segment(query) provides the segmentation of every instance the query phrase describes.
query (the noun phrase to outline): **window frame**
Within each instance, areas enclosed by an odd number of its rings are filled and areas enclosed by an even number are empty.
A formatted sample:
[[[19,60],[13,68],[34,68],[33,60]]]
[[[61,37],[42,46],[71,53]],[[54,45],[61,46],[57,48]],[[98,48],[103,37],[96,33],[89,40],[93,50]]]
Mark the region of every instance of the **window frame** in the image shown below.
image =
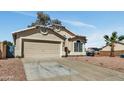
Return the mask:
[[[78,41],[74,42],[74,52],[83,52],[83,48],[82,50],[83,46],[83,44],[80,40],[76,40]]]

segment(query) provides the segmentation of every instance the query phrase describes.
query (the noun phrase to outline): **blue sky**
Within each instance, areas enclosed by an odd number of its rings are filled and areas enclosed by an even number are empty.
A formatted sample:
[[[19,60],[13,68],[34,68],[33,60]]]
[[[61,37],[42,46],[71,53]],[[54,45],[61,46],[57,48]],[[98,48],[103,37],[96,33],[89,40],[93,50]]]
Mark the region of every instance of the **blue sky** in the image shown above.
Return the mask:
[[[52,12],[53,11],[49,12],[48,11],[44,13],[46,13],[50,15],[52,19],[56,18],[62,21],[63,25],[65,26],[71,31],[77,34],[78,35],[82,35],[87,36],[88,41],[86,45],[88,47],[101,47],[105,45],[105,43],[103,37],[105,34],[109,34],[110,35],[112,31],[117,31],[119,35],[124,35],[124,12],[101,12],[97,11],[97,12],[92,11],[85,12],[87,11],[79,12],[75,11],[71,12],[54,12],[56,11]],[[17,31],[17,30],[25,28],[30,24],[36,20],[36,11],[34,12],[21,12],[23,11],[17,12],[2,12],[1,10],[0,15],[0,41],[6,40],[13,41],[11,33]]]

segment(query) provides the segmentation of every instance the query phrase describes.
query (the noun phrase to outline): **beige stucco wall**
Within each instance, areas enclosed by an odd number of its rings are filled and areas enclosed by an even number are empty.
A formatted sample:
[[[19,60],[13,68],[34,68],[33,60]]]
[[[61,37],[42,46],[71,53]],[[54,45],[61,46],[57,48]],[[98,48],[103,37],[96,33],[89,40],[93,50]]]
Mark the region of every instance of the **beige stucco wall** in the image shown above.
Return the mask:
[[[18,32],[18,37],[23,37],[35,39],[46,40],[59,41],[64,41],[62,39],[55,35],[54,36],[54,32],[53,32],[49,30],[48,29],[48,34],[46,35],[42,35],[44,34],[40,33],[40,31],[35,30],[37,29],[32,29],[32,30],[19,33]]]
[[[124,45],[120,44],[115,44],[115,49],[114,47],[115,51],[118,50],[124,50]],[[110,51],[111,49],[111,47],[109,46],[107,46],[100,51]]]
[[[60,38],[60,37],[55,35],[55,33],[49,30],[47,31],[50,32],[46,35],[44,35],[35,29],[31,29],[31,30],[20,32],[22,33],[17,33],[16,45],[15,50],[15,56],[22,56],[21,51],[22,53],[21,49],[22,51],[22,39],[27,39],[42,40],[57,41],[61,42],[60,45],[60,53],[61,55],[65,55],[64,47],[65,47],[66,45],[68,47],[70,51],[70,54],[68,55],[86,55],[86,51],[80,52],[74,52],[74,42],[72,41],[68,41],[68,39],[66,40],[65,45],[65,46],[63,46],[63,44],[64,40]],[[61,32],[57,32],[62,35],[66,35],[68,37],[66,38],[74,37],[74,36],[70,34],[63,30],[59,31]],[[85,50],[85,47],[84,48]]]
[[[58,32],[60,34],[64,36],[65,34],[67,38],[75,37],[74,36],[68,33],[64,30],[62,30]]]
[[[86,55],[85,46],[83,44],[83,52],[74,52],[74,42],[76,41],[68,41],[68,39],[65,41],[65,47],[68,47],[69,51],[70,49],[70,54],[68,55]],[[64,30],[59,31],[61,32],[57,32],[59,33],[64,36],[64,35],[68,38],[70,38],[74,37],[74,36],[68,33]],[[63,47],[63,49],[62,53],[64,57],[65,54],[64,49]]]
[[[21,56],[21,38],[17,38],[16,40],[15,51],[15,58],[17,56]]]
[[[67,41],[67,43],[66,43],[68,47],[68,48],[70,51],[71,52],[67,55],[86,55],[85,46],[83,43],[83,51],[81,52],[74,52],[74,42],[76,41]],[[63,49],[62,55],[64,56],[65,55],[64,48]]]
[[[30,39],[39,40],[43,40],[56,41],[63,42],[63,40],[57,36],[55,35],[54,34],[52,31],[48,31],[50,32],[46,35],[43,35],[43,34],[39,32],[34,29],[33,29],[29,31],[20,32],[22,33],[17,33],[16,45],[15,50],[15,56],[21,56],[21,51],[22,47],[21,43],[22,45],[22,39]]]
[[[122,43],[124,43],[124,40],[121,40],[123,41],[119,41]]]
[[[2,58],[6,58],[6,44],[3,43],[5,42],[0,42],[0,60]]]

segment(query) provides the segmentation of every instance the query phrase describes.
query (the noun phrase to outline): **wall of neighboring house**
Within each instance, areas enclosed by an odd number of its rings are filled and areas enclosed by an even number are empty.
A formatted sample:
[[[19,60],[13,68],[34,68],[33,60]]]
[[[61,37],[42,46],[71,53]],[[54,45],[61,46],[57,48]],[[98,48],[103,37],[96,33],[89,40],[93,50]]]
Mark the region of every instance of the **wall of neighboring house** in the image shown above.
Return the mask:
[[[124,40],[121,40],[123,41],[119,41],[122,43],[124,43]]]
[[[124,50],[124,45],[120,44],[113,44],[115,45],[114,49],[116,50],[114,51],[119,51]],[[110,51],[111,49],[111,47],[109,46],[104,47],[101,51]]]
[[[120,56],[118,55],[124,54],[124,45],[120,44],[115,44],[114,50],[115,50],[114,54],[116,55],[114,56]],[[111,47],[109,46],[104,47],[101,51],[100,49],[100,53],[97,55],[104,56],[109,56],[110,55]]]
[[[97,56],[110,56],[110,51],[100,51],[100,53],[98,54],[95,55]],[[116,51],[115,50],[114,55],[117,56],[124,54],[124,50],[120,50],[122,51]]]

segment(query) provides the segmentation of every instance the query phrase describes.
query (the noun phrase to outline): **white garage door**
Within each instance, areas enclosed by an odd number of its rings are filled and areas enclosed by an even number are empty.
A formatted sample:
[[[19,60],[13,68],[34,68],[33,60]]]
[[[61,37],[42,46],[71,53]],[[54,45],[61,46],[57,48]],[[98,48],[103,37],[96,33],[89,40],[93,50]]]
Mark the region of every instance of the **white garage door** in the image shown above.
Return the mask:
[[[23,53],[24,57],[28,58],[26,57],[37,58],[54,58],[52,57],[56,58],[60,57],[60,43],[59,42],[55,42],[41,41],[36,42],[38,41],[24,41],[23,46],[24,50],[23,48]]]

